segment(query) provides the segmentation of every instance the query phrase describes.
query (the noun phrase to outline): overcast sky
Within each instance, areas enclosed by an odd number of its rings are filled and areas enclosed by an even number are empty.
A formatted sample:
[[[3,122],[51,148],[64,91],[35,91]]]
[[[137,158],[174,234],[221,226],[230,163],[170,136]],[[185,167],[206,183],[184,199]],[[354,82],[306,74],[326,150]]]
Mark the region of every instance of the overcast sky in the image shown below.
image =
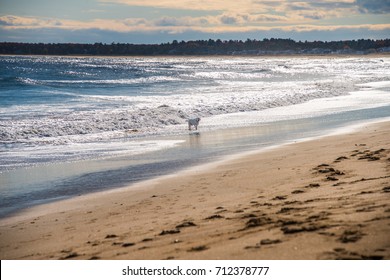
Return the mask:
[[[56,43],[66,42],[81,43],[110,42],[129,43],[161,43],[185,40],[211,39],[238,40],[272,38],[290,38],[296,40],[319,40],[326,41],[346,39],[379,39],[390,38],[390,0],[316,0],[310,1],[288,0],[120,0],[0,0],[0,42],[33,42]]]

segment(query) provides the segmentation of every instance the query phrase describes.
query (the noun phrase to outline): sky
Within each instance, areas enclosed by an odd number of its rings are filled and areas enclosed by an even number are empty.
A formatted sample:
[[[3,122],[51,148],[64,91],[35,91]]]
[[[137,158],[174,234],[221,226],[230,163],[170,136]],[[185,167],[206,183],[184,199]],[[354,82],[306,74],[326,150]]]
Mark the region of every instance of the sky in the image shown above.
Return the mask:
[[[116,0],[0,0],[0,42],[61,43],[126,43],[143,44],[166,43],[175,40],[181,41],[217,39],[226,40],[237,40],[273,38],[281,38],[306,41],[320,40],[325,41],[363,39],[381,39],[390,38],[390,0],[313,0],[309,1],[291,0]]]

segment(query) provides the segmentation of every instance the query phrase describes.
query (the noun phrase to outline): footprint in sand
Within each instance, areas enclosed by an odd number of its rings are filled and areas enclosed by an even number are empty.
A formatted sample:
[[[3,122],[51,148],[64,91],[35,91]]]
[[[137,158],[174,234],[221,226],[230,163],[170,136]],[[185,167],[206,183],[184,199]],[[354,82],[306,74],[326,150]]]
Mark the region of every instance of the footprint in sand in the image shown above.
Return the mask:
[[[87,241],[87,244],[90,244],[92,246],[97,246],[101,243],[98,241]]]
[[[356,252],[346,250],[345,248],[334,248],[332,252],[327,252],[323,253],[320,257],[320,259],[324,259],[345,260],[380,260],[384,259],[384,256],[378,254],[372,255],[363,255]]]
[[[316,188],[320,187],[320,184],[316,183],[311,183],[308,185],[304,187],[307,188]]]
[[[272,239],[274,240],[268,239],[264,239],[262,240],[261,240],[259,244],[262,245],[268,245],[277,244],[283,242],[279,239]]]
[[[125,247],[130,247],[135,245],[135,243],[129,242],[128,243],[124,243],[120,246]]]
[[[326,180],[331,181],[337,181],[340,180],[332,176],[328,176],[327,175]]]
[[[223,219],[224,217],[224,216],[217,214],[213,215],[210,216],[205,218],[205,220],[210,220],[219,219]]]
[[[114,234],[110,234],[106,235],[105,239],[117,238],[118,236]]]
[[[142,242],[148,242],[153,241],[153,238],[146,238],[141,241]]]
[[[381,190],[386,193],[390,192],[390,186],[386,187],[385,187]]]
[[[59,259],[64,260],[75,258],[79,256],[79,254],[75,252],[68,252],[70,253],[65,256],[65,257]],[[67,251],[61,251],[63,253]]]
[[[349,158],[345,156],[341,156],[337,158],[336,159],[334,162],[335,163],[342,162],[340,161],[345,160]]]
[[[351,243],[356,242],[362,238],[364,234],[361,231],[357,230],[345,230],[342,234],[338,240],[343,243]]]
[[[265,246],[275,244],[277,244],[283,242],[279,239],[273,239],[275,240],[268,239],[264,239],[262,240],[258,243],[253,246],[247,246],[243,248],[248,250],[253,249],[259,249],[262,247],[260,246]]]
[[[255,218],[251,218],[247,221],[245,227],[241,230],[245,230],[248,229],[265,225],[272,223],[272,219],[271,219],[267,217],[257,217]]]
[[[255,218],[258,216],[254,214],[246,214],[242,216],[241,219]]]
[[[191,252],[196,252],[203,251],[209,249],[209,247],[205,245],[203,245],[199,246],[193,247],[186,251]]]
[[[159,235],[161,236],[171,234],[176,234],[180,233],[180,230],[178,229],[174,229],[172,230],[162,230]]]
[[[287,196],[285,195],[278,195],[280,196],[276,196],[271,200],[286,200],[287,198]]]
[[[186,221],[176,226],[177,230],[179,228],[192,227],[197,226],[194,222],[190,221]]]
[[[302,190],[297,189],[299,190],[295,190],[290,193],[293,194],[299,194],[304,193],[304,191]]]
[[[292,234],[302,232],[311,232],[327,228],[327,226],[326,225],[322,225],[310,224],[306,226],[285,226],[281,228],[282,232],[285,234]]]

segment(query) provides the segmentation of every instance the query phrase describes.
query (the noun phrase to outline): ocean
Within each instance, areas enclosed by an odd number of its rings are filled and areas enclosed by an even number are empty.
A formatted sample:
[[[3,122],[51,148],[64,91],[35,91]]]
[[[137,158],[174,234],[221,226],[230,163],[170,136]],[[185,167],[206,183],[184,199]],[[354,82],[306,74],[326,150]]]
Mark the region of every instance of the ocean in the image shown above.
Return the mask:
[[[90,57],[0,56],[0,217],[5,217],[31,206],[84,194],[126,186],[136,182],[172,173],[196,165],[212,161],[227,155],[248,151],[322,135],[356,123],[390,117],[390,56],[319,57],[173,57]],[[198,133],[188,131],[187,118],[201,117]]]

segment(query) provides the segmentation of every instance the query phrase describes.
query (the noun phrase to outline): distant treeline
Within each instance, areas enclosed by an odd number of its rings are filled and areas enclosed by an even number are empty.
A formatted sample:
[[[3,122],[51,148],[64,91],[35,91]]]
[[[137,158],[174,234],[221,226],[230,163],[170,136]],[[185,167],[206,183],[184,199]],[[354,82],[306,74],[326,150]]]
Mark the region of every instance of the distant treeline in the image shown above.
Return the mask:
[[[336,41],[327,42],[319,41],[305,42],[288,39],[272,39],[255,40],[247,39],[246,41],[238,40],[211,40],[183,41],[179,42],[175,40],[171,43],[153,44],[131,44],[117,43],[105,44],[101,43],[89,44],[61,43],[46,44],[42,43],[22,43],[4,42],[0,43],[0,54],[19,55],[96,55],[107,56],[111,55],[126,56],[170,55],[255,55],[278,54],[347,54],[354,53],[363,54],[381,52],[390,52],[390,39],[376,40],[367,39]]]

